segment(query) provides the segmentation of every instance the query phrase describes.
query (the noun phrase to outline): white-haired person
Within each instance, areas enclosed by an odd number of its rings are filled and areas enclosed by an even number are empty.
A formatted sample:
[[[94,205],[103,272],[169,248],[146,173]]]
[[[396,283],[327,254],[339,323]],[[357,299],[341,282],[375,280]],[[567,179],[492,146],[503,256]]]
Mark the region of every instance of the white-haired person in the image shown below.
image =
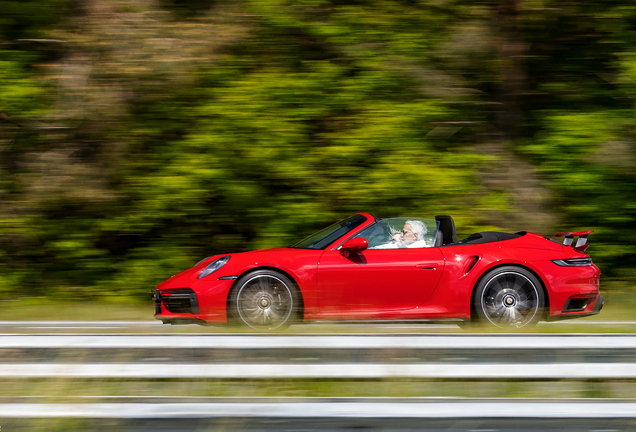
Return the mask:
[[[427,231],[425,224],[417,220],[407,220],[404,225],[403,230],[395,233],[389,243],[374,247],[374,249],[412,248],[423,248],[428,246],[425,239]]]

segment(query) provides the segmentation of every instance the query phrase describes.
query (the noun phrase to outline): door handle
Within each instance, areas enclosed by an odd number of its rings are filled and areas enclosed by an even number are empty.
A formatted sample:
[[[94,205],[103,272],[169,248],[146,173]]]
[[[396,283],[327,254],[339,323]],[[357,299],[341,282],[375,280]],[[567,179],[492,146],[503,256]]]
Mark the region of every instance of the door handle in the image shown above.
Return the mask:
[[[436,268],[436,266],[435,265],[427,264],[416,264],[416,267],[421,269],[425,269],[435,270]]]

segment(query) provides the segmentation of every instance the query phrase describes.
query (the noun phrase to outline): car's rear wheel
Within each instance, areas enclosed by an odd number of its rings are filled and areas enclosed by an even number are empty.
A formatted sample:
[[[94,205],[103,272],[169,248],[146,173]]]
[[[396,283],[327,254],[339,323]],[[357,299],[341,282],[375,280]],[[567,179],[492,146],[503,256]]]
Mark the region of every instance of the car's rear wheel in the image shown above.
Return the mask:
[[[545,301],[545,297],[541,283],[534,274],[523,268],[512,266],[506,266],[492,270],[482,278],[476,287],[473,306],[479,322],[502,328],[520,328],[534,325],[542,318]]]
[[[239,279],[230,295],[230,318],[233,323],[250,327],[254,329],[263,331],[284,329],[290,325],[297,316],[299,305],[299,297],[296,286],[288,277],[279,272],[268,270],[260,270],[247,274]]]

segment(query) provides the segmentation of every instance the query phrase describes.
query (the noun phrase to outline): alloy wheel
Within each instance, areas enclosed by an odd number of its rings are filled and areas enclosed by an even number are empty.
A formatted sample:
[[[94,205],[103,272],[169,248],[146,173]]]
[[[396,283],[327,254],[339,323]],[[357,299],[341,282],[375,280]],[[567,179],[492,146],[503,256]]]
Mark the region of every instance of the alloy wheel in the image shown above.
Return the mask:
[[[541,303],[541,296],[535,282],[525,275],[518,272],[511,271],[499,273],[490,278],[483,288],[480,305],[484,316],[490,323],[498,327],[512,327],[521,328],[532,322],[538,314]]]
[[[291,317],[294,307],[294,299],[290,287],[280,278],[266,273],[249,278],[240,286],[236,298],[236,309],[241,320],[250,327],[257,329],[265,329],[272,330],[285,325]]]

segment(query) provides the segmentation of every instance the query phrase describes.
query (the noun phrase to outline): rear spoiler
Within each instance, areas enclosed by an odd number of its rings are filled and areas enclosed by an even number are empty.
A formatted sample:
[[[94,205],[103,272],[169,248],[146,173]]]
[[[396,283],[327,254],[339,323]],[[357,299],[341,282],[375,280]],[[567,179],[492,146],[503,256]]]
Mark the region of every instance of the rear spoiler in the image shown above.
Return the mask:
[[[589,246],[589,244],[586,244],[588,235],[594,231],[592,229],[587,231],[561,232],[554,235],[556,237],[565,237],[563,243],[564,246],[568,246],[572,245],[574,237],[578,237],[576,244],[573,248],[576,252],[584,253]]]

